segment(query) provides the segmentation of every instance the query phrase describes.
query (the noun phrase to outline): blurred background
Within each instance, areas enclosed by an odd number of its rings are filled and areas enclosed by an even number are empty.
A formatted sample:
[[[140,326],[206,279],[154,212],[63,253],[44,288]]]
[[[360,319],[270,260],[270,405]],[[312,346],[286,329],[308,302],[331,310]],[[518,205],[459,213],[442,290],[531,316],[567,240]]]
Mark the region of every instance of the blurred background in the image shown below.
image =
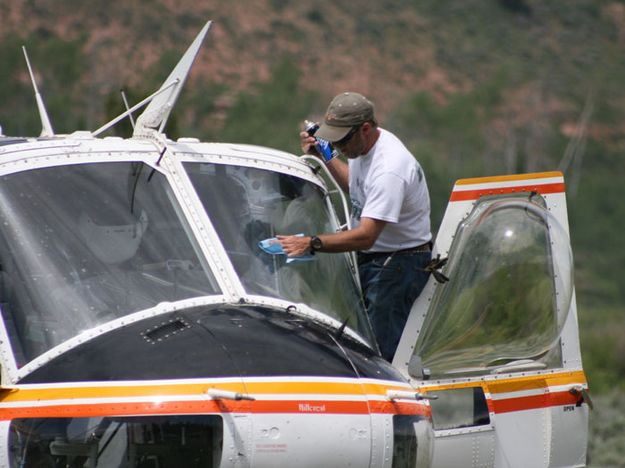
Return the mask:
[[[124,110],[119,89],[124,89],[132,105],[156,90],[207,19],[215,21],[166,130],[169,137],[194,136],[206,141],[244,142],[269,146],[299,154],[298,132],[305,118],[320,119],[331,97],[344,90],[359,91],[374,100],[381,125],[399,135],[424,167],[432,195],[434,231],[439,224],[455,179],[524,172],[560,170],[565,174],[573,250],[583,359],[596,407],[591,414],[590,466],[625,466],[625,124],[625,0],[365,0],[304,2],[292,0],[199,1],[185,0],[100,1],[82,0],[0,0],[0,121],[5,135],[38,135],[41,127],[20,45],[26,45],[56,133],[93,130]],[[131,127],[120,125],[114,132],[127,137]]]

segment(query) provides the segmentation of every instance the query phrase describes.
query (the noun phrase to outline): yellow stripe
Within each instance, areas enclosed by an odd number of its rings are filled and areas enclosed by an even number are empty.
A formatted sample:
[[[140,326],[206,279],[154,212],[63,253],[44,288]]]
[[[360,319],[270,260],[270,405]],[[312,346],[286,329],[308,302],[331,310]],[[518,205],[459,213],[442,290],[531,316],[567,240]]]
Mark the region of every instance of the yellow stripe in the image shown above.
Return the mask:
[[[420,390],[431,391],[475,387],[484,387],[489,393],[503,393],[549,387],[576,383],[586,384],[587,380],[583,371],[572,371],[563,373],[551,374],[544,374],[511,378],[503,379],[466,382],[460,382],[444,384],[426,385],[422,386]]]
[[[210,388],[260,395],[264,394],[303,395],[307,394],[332,395],[356,395],[364,393],[370,395],[385,395],[388,389],[408,390],[406,386],[402,385],[349,382],[251,382],[227,382],[180,384],[165,384],[161,385],[153,383],[144,385],[122,386],[111,385],[80,387],[32,388],[23,388],[17,387],[0,395],[0,402],[49,401],[63,399],[130,398],[134,397],[205,394]],[[420,390],[429,392],[481,386],[489,393],[504,393],[543,388],[576,383],[587,384],[586,378],[583,371],[553,373],[493,380],[423,385]]]
[[[563,177],[562,173],[558,171],[554,171],[552,172],[508,175],[474,178],[461,179],[457,181],[455,185],[468,185],[486,183],[516,181],[529,180],[558,177]]]
[[[165,385],[159,386],[155,385],[137,386],[104,386],[60,388],[19,388],[5,396],[2,400],[8,402],[38,400],[49,400],[73,398],[73,399],[94,398],[132,397],[141,396],[164,395],[197,394],[204,393],[214,385],[206,384],[192,384],[190,385]],[[222,383],[216,387],[225,390],[239,392],[244,391],[242,384],[236,383]]]
[[[362,383],[356,382],[352,383],[330,382],[277,382],[273,383],[259,382],[246,382],[247,391],[251,394],[257,393],[260,394],[264,393],[277,394],[283,393],[296,394],[358,394],[363,393],[377,395],[375,394],[384,395],[388,389],[402,389],[407,390],[406,385],[387,385],[368,383]]]
[[[44,400],[105,398],[123,398],[148,396],[191,395],[204,394],[211,388],[236,392],[255,394],[321,394],[349,395],[360,394],[385,395],[388,389],[407,389],[406,385],[387,385],[368,383],[316,382],[226,382],[183,384],[154,384],[127,386],[110,386],[66,387],[44,388],[23,388],[17,387],[6,393],[0,395],[0,402],[12,402]]]
[[[585,374],[581,371],[564,374],[550,375],[534,376],[534,378],[526,378],[508,382],[497,382],[489,383],[488,389],[492,393],[503,393],[541,388],[571,384],[587,384]]]

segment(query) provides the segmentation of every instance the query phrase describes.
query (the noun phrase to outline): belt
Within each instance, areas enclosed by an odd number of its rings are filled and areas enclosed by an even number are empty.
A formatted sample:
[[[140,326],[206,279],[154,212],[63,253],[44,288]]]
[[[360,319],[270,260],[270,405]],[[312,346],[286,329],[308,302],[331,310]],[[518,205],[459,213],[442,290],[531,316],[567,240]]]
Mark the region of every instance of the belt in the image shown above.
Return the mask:
[[[386,257],[399,254],[405,254],[421,252],[430,252],[432,247],[432,243],[431,241],[421,245],[404,249],[394,251],[384,252],[358,252],[358,257],[364,259],[370,259],[382,257]]]

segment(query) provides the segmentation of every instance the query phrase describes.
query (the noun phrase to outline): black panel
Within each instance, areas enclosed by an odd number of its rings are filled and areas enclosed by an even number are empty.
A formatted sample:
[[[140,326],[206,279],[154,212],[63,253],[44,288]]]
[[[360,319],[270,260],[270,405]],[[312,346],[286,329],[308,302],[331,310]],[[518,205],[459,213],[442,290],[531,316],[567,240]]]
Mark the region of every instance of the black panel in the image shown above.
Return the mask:
[[[424,418],[420,416],[404,415],[393,415],[393,455],[392,468],[410,468],[415,466],[417,459],[418,440],[415,430],[415,424]]]
[[[0,146],[23,143],[27,142],[27,139],[23,138],[15,137],[4,137],[0,138]]]
[[[356,377],[354,367],[332,338],[330,330],[308,320],[304,320],[285,311],[251,306],[221,306],[217,307],[202,307],[174,312],[147,319],[113,331],[81,345],[56,358],[23,379],[20,383],[197,378],[251,376],[313,376]],[[389,379],[401,379],[393,368],[367,348],[341,335],[339,339],[342,346],[346,348],[360,376]]]
[[[378,355],[369,350],[368,351],[363,347],[358,347],[355,349],[348,347],[341,343],[343,345],[348,357],[352,362],[360,377],[367,378],[374,378],[386,380],[395,380],[405,382],[406,380],[397,369],[393,367],[390,363]]]

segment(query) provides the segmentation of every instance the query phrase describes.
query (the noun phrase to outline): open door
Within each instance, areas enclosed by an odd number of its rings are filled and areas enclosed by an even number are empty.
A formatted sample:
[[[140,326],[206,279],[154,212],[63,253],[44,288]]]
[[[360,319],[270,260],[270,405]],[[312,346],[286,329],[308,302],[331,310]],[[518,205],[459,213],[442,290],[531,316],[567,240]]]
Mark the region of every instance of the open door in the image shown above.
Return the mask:
[[[439,284],[433,276],[413,307],[393,363],[424,393],[437,396],[432,405],[435,442],[433,466],[536,467],[584,466],[586,457],[588,409],[587,383],[581,361],[573,280],[573,263],[569,240],[564,181],[561,172],[461,180],[456,183],[435,244],[434,256],[449,257],[442,272],[450,280]]]

